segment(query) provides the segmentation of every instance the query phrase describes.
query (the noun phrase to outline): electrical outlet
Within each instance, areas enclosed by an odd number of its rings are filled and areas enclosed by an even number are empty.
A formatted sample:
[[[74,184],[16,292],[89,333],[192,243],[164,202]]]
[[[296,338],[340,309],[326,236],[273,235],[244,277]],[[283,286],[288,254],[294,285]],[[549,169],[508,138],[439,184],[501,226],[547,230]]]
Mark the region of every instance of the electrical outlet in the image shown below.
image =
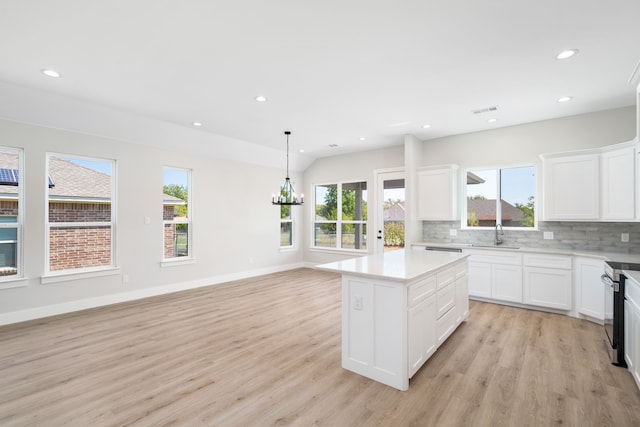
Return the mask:
[[[149,225],[151,222],[151,218],[147,216],[145,216],[144,219],[144,223],[145,225]]]
[[[353,309],[356,310],[362,310],[362,297],[360,296],[354,296],[353,299]]]
[[[554,233],[552,231],[548,231],[543,233],[543,239],[548,240],[553,240],[554,238]]]
[[[450,229],[450,236],[454,237],[457,236],[457,229]]]
[[[126,274],[122,276],[122,280],[123,284],[125,284],[129,282],[129,276]]]
[[[629,233],[622,233],[621,236],[621,242],[629,242]]]

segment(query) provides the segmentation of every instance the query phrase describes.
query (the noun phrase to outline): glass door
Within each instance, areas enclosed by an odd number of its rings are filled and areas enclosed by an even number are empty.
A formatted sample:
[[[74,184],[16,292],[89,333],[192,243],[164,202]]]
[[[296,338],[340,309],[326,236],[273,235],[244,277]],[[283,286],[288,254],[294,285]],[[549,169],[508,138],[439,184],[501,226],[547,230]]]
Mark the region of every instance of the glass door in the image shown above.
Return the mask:
[[[404,172],[381,172],[377,174],[377,189],[376,250],[377,253],[387,252],[402,249],[404,249],[405,239],[405,225],[406,213]]]

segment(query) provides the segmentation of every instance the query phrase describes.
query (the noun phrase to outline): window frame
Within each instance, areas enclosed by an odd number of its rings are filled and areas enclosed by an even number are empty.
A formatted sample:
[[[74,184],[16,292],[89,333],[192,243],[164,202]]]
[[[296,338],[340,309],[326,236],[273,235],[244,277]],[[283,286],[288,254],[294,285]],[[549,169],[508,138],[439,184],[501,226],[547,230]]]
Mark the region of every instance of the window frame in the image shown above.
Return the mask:
[[[56,152],[47,152],[46,156],[44,184],[45,206],[45,272],[43,275],[43,279],[56,276],[77,276],[81,278],[85,277],[84,273],[103,273],[111,270],[117,269],[116,260],[117,195],[117,160],[111,159]],[[49,177],[50,161],[51,157],[56,157],[66,159],[74,159],[98,162],[111,163],[110,191],[111,189],[110,203],[110,221],[78,222],[50,222],[49,217],[50,210],[49,187]],[[50,235],[53,224],[53,228],[76,227],[109,226],[111,243],[110,246],[110,261],[108,265],[89,267],[62,269],[64,270],[51,270],[50,261]],[[43,280],[43,283],[56,282],[56,280]]]
[[[193,252],[193,169],[189,168],[173,166],[162,166],[162,185],[164,188],[164,174],[165,170],[170,170],[183,172],[187,172],[187,215],[186,219],[181,219],[165,220],[163,212],[162,225],[162,244],[161,265],[165,266],[170,265],[182,264],[186,262],[193,262],[195,258]],[[178,225],[181,224],[187,224],[187,256],[183,256],[165,257],[165,225]],[[164,212],[164,201],[162,207]]]
[[[294,229],[294,210],[291,205],[280,205],[279,219],[280,229],[279,236],[280,240],[279,249],[283,251],[290,250],[295,248],[295,237],[296,237]],[[291,245],[282,245],[282,239],[281,241],[282,233],[282,225],[289,222],[291,233]],[[285,206],[289,208],[289,218],[282,218],[282,210]]]
[[[343,185],[349,184],[362,183],[366,184],[366,191],[369,192],[369,182],[365,179],[356,179],[352,180],[346,180],[335,182],[321,183],[313,184],[313,195],[314,203],[311,212],[312,218],[311,225],[311,249],[318,250],[350,252],[351,253],[369,253],[369,248],[368,233],[364,233],[367,237],[365,249],[342,248],[342,226],[346,224],[360,224],[364,226],[366,230],[370,229],[369,224],[370,217],[367,213],[367,220],[342,220],[343,210],[342,204],[343,194]],[[333,186],[336,185],[337,197],[337,220],[317,220],[315,208],[318,204],[317,198],[317,187],[324,186]],[[335,224],[336,228],[336,247],[316,246],[315,231],[317,224]],[[368,207],[369,199],[367,196],[367,209]]]
[[[461,230],[483,230],[481,231],[493,230],[499,225],[506,230],[519,231],[538,231],[539,211],[539,186],[539,169],[538,164],[526,163],[522,164],[482,167],[468,167],[462,170],[462,180],[461,185],[462,189],[461,218]],[[511,169],[524,168],[529,167],[533,168],[535,175],[533,180],[534,188],[533,192],[534,200],[534,223],[532,227],[524,227],[502,226],[502,209],[500,201],[502,199],[501,176],[501,171],[505,169]],[[466,179],[468,173],[476,171],[497,171],[496,188],[496,226],[478,226],[476,227],[468,226],[468,199]]]
[[[0,146],[0,152],[18,156],[18,182],[16,200],[18,205],[16,218],[16,222],[0,222],[0,228],[7,229],[16,229],[16,248],[15,253],[16,261],[16,274],[0,276],[0,289],[3,289],[18,286],[10,283],[24,279],[23,252],[24,209],[25,205],[25,186],[23,185],[24,169],[24,150],[20,148],[3,146]]]

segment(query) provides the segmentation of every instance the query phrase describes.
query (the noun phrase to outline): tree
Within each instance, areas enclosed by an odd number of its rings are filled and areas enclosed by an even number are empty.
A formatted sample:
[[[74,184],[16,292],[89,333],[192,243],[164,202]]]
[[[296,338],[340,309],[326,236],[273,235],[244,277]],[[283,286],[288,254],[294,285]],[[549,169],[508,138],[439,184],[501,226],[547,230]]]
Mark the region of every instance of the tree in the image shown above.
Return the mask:
[[[521,226],[526,227],[534,227],[534,211],[535,209],[534,196],[530,196],[526,204],[522,204],[516,203],[515,206],[522,211],[523,215],[521,222]]]
[[[187,210],[186,202],[188,202],[188,194],[187,189],[183,186],[176,184],[163,185],[163,193],[169,195],[176,197],[184,201],[186,205],[178,205],[174,207],[175,213],[180,217],[186,217],[188,213]]]

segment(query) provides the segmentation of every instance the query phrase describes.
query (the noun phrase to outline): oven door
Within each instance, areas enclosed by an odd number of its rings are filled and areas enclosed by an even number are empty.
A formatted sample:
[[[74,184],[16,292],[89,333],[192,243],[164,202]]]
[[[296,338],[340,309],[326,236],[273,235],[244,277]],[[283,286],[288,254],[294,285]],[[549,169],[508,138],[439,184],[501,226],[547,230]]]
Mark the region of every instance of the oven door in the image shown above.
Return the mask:
[[[614,348],[617,343],[615,343],[614,334],[614,289],[615,283],[612,278],[605,274],[602,274],[601,279],[605,288],[605,296],[604,319],[604,326],[610,348]]]

